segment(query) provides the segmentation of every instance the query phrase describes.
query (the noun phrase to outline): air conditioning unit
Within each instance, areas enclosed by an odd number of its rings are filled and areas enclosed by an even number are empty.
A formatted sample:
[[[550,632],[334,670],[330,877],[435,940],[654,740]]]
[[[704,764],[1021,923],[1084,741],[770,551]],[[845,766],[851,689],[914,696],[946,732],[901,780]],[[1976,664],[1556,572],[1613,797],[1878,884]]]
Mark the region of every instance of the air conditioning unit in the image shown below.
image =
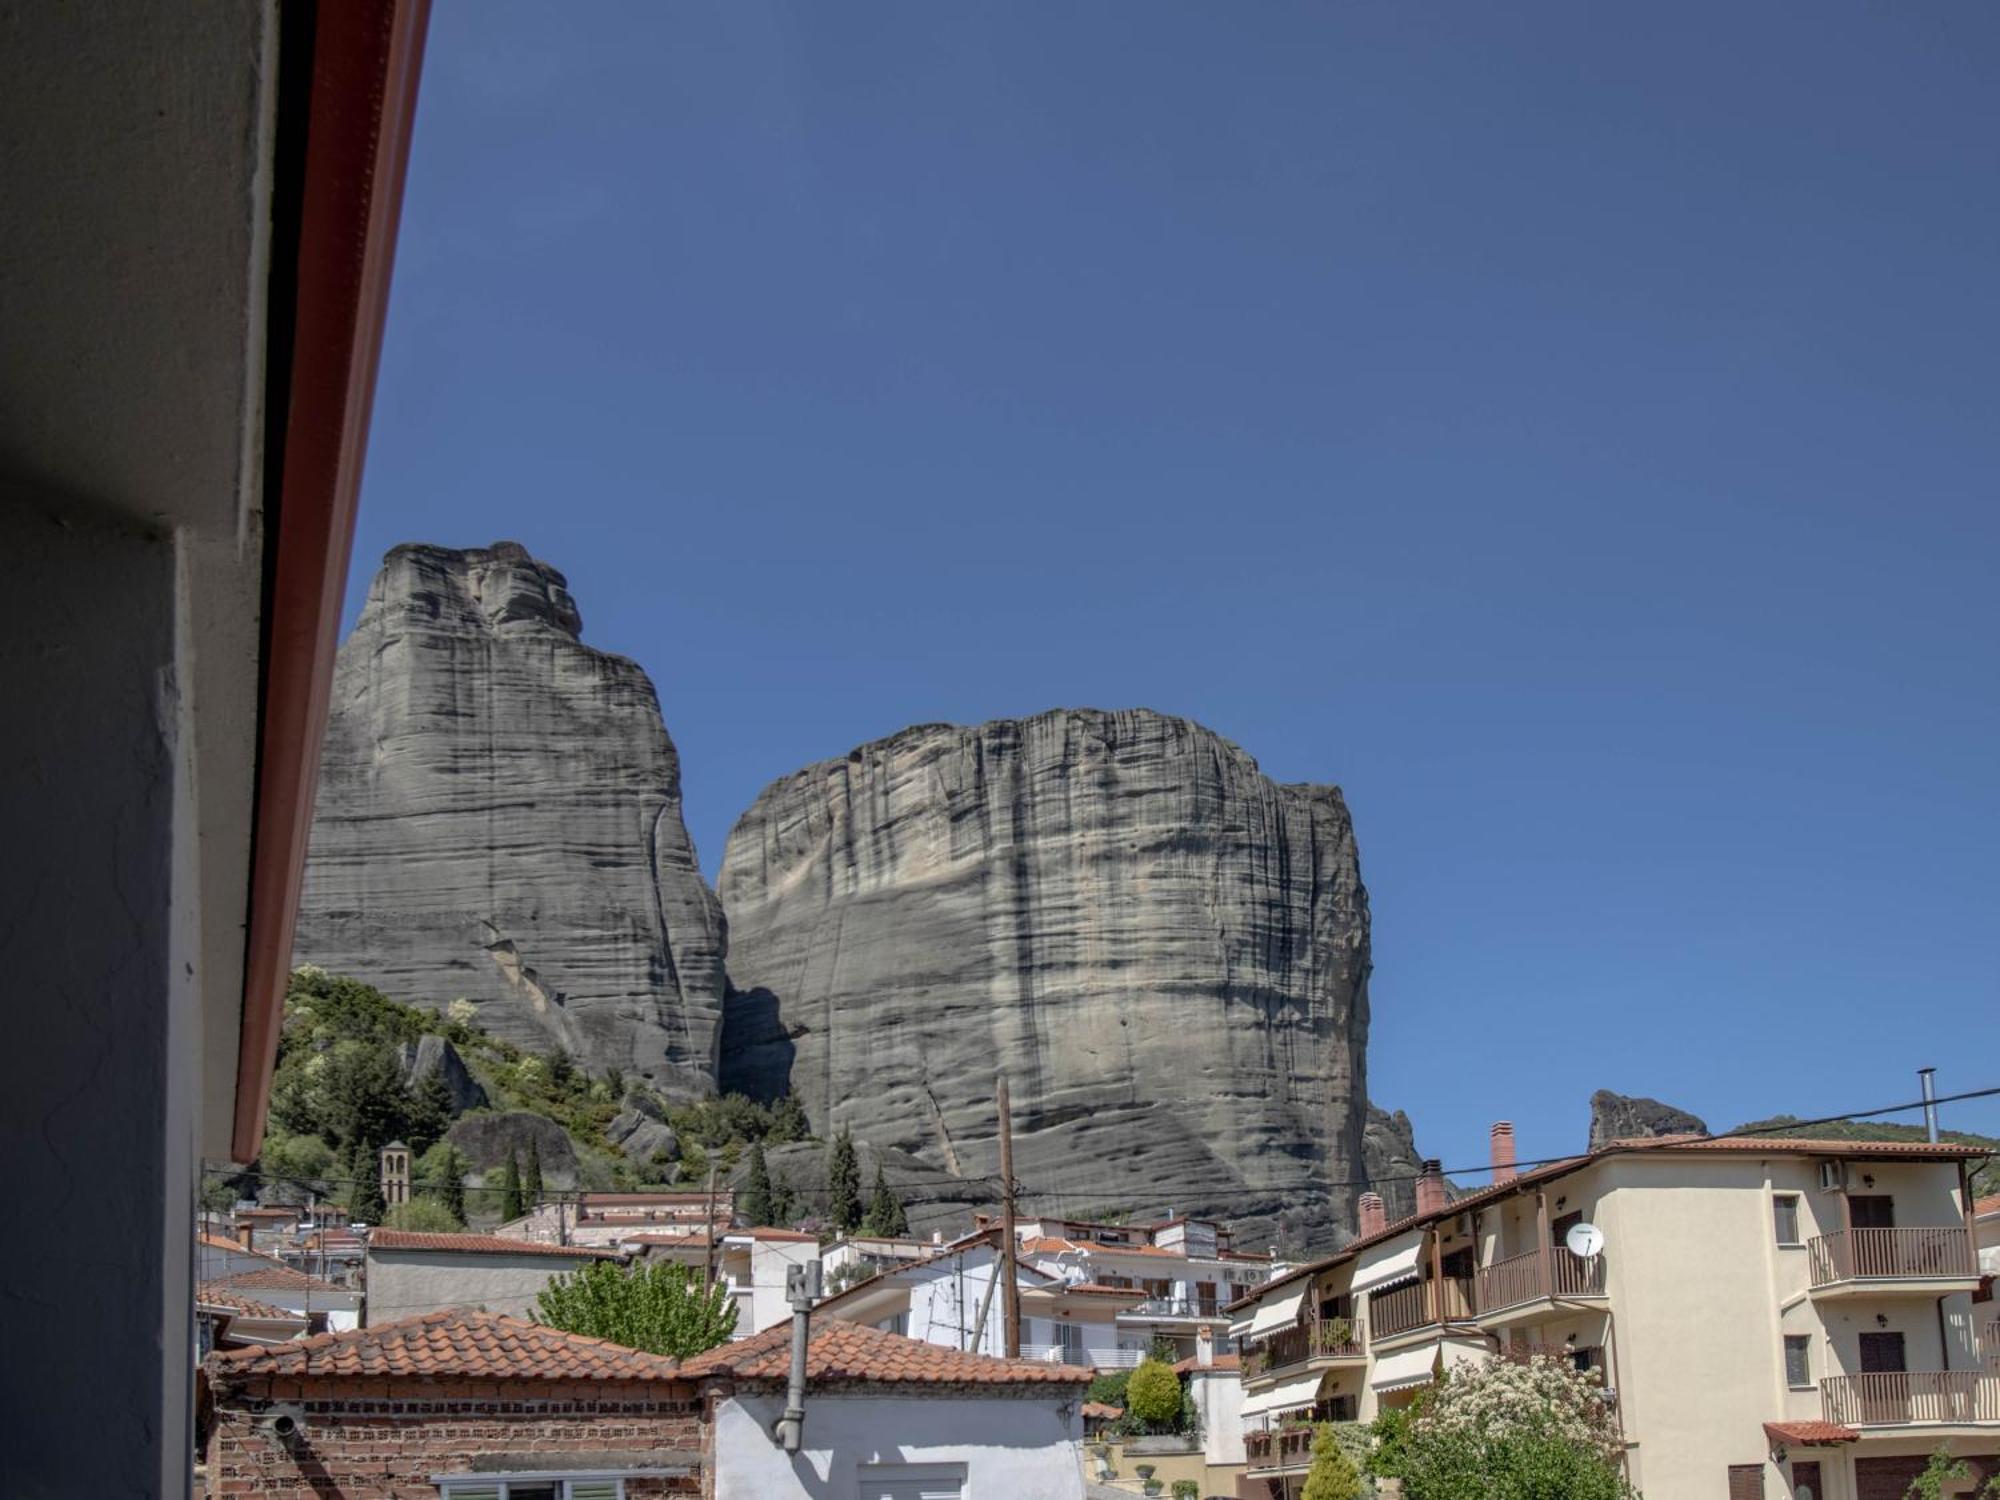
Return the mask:
[[[1844,1189],[1846,1182],[1844,1161],[1833,1159],[1819,1161],[1819,1184],[1822,1191],[1838,1191]]]

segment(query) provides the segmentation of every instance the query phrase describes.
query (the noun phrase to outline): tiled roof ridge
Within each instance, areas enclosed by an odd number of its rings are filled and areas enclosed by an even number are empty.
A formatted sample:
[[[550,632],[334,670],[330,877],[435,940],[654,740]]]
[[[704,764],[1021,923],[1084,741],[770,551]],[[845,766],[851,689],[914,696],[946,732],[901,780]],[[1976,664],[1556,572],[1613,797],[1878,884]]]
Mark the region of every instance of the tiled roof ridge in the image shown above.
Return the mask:
[[[511,1253],[555,1255],[576,1258],[623,1258],[617,1250],[604,1247],[556,1244],[487,1234],[399,1230],[383,1228],[371,1231],[368,1243],[370,1249],[397,1250],[432,1250],[498,1254]]]
[[[264,1321],[278,1321],[304,1324],[304,1314],[246,1297],[232,1290],[221,1282],[212,1280],[200,1283],[197,1287],[195,1300],[198,1306],[220,1307],[243,1316]]]
[[[486,1341],[474,1338],[478,1353],[489,1361],[478,1369],[461,1372],[483,1379],[541,1379],[560,1378],[637,1380],[679,1376],[681,1363],[669,1356],[652,1354],[596,1337],[572,1333],[526,1319],[472,1309],[452,1307],[388,1323],[322,1333],[281,1345],[222,1351],[209,1355],[209,1369],[219,1377],[262,1373],[312,1375],[313,1356],[333,1350],[352,1351],[358,1360],[374,1350],[387,1364],[397,1350],[415,1345],[429,1331],[452,1329],[493,1336]],[[499,1338],[512,1338],[544,1356],[583,1355],[602,1356],[602,1362],[592,1370],[508,1369],[504,1351],[490,1346]],[[323,1372],[344,1375],[432,1375],[420,1357],[408,1361],[413,1369],[349,1370]],[[430,1355],[433,1363],[449,1365],[468,1362],[456,1351],[448,1355],[418,1348],[417,1356]]]
[[[888,1384],[1022,1384],[1088,1385],[1095,1372],[1082,1367],[1000,1357],[943,1347],[856,1323],[828,1319],[813,1331],[808,1348],[808,1368],[811,1380],[852,1380]],[[680,1373],[685,1377],[724,1377],[754,1381],[786,1379],[792,1329],[787,1321],[744,1340],[727,1343],[681,1362]]]

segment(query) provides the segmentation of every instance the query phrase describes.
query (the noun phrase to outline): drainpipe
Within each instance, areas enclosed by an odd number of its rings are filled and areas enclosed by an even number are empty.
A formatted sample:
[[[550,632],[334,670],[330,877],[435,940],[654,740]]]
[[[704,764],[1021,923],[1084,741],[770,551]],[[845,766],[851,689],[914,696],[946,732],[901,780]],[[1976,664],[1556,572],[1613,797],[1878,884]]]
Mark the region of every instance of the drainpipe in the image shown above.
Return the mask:
[[[816,1261],[805,1264],[789,1266],[787,1270],[787,1296],[793,1310],[792,1343],[786,1407],[773,1426],[773,1436],[786,1453],[797,1453],[801,1447],[804,1418],[811,1310],[821,1291],[821,1265]]]
[[[1925,1067],[1918,1070],[1923,1100],[1928,1143],[1936,1144],[1939,1140],[1939,1131],[1935,1089],[1935,1067]]]

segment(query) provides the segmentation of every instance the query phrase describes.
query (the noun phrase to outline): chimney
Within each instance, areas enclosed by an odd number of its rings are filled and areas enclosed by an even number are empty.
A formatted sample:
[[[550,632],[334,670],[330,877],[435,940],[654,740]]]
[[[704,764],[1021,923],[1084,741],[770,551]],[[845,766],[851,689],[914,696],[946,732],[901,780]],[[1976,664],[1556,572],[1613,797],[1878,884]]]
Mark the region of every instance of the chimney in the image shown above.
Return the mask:
[[[1518,1175],[1516,1164],[1516,1151],[1513,1124],[1508,1121],[1498,1121],[1491,1126],[1491,1151],[1492,1181],[1495,1186],[1514,1181]]]
[[[1447,1204],[1441,1168],[1441,1159],[1424,1159],[1415,1190],[1417,1212],[1425,1216],[1442,1212]]]
[[[1371,1237],[1382,1232],[1386,1227],[1386,1210],[1383,1198],[1375,1192],[1365,1192],[1358,1199],[1359,1233],[1362,1238]]]

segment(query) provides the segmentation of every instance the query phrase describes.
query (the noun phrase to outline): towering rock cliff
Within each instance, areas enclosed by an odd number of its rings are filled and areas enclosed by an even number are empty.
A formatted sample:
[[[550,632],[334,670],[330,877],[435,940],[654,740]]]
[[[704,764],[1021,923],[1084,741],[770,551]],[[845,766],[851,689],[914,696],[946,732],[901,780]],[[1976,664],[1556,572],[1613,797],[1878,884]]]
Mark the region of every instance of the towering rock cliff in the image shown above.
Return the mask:
[[[469,997],[488,1030],[535,1048],[565,1047],[585,1066],[643,1075],[674,1095],[712,1092],[724,989],[724,925],[682,823],[678,755],[665,730],[653,686],[636,664],[580,643],[581,619],[561,574],[505,541],[477,551],[401,545],[386,557],[354,631],[339,653],[295,956],[365,980],[399,999],[439,1007]]]
[[[1652,1098],[1621,1095],[1601,1088],[1592,1094],[1590,1102],[1591,1114],[1588,1143],[1593,1150],[1615,1139],[1629,1139],[1684,1134],[1708,1134],[1708,1127],[1699,1117]]]
[[[1353,1221],[1354,1180],[1365,1172],[1368,913],[1349,813],[1336,787],[1274,784],[1243,751],[1200,726],[1148,711],[1067,710],[973,727],[922,725],[776,782],[739,821],[727,844],[719,888],[731,922],[731,995],[722,1084],[768,1095],[790,1086],[821,1132],[845,1124],[877,1146],[909,1151],[967,1176],[997,1170],[994,1069],[1007,1068],[1014,1100],[1017,1168],[1032,1211],[1078,1213],[1106,1207],[1210,1213],[1243,1223],[1253,1237],[1296,1221],[1328,1233]]]

